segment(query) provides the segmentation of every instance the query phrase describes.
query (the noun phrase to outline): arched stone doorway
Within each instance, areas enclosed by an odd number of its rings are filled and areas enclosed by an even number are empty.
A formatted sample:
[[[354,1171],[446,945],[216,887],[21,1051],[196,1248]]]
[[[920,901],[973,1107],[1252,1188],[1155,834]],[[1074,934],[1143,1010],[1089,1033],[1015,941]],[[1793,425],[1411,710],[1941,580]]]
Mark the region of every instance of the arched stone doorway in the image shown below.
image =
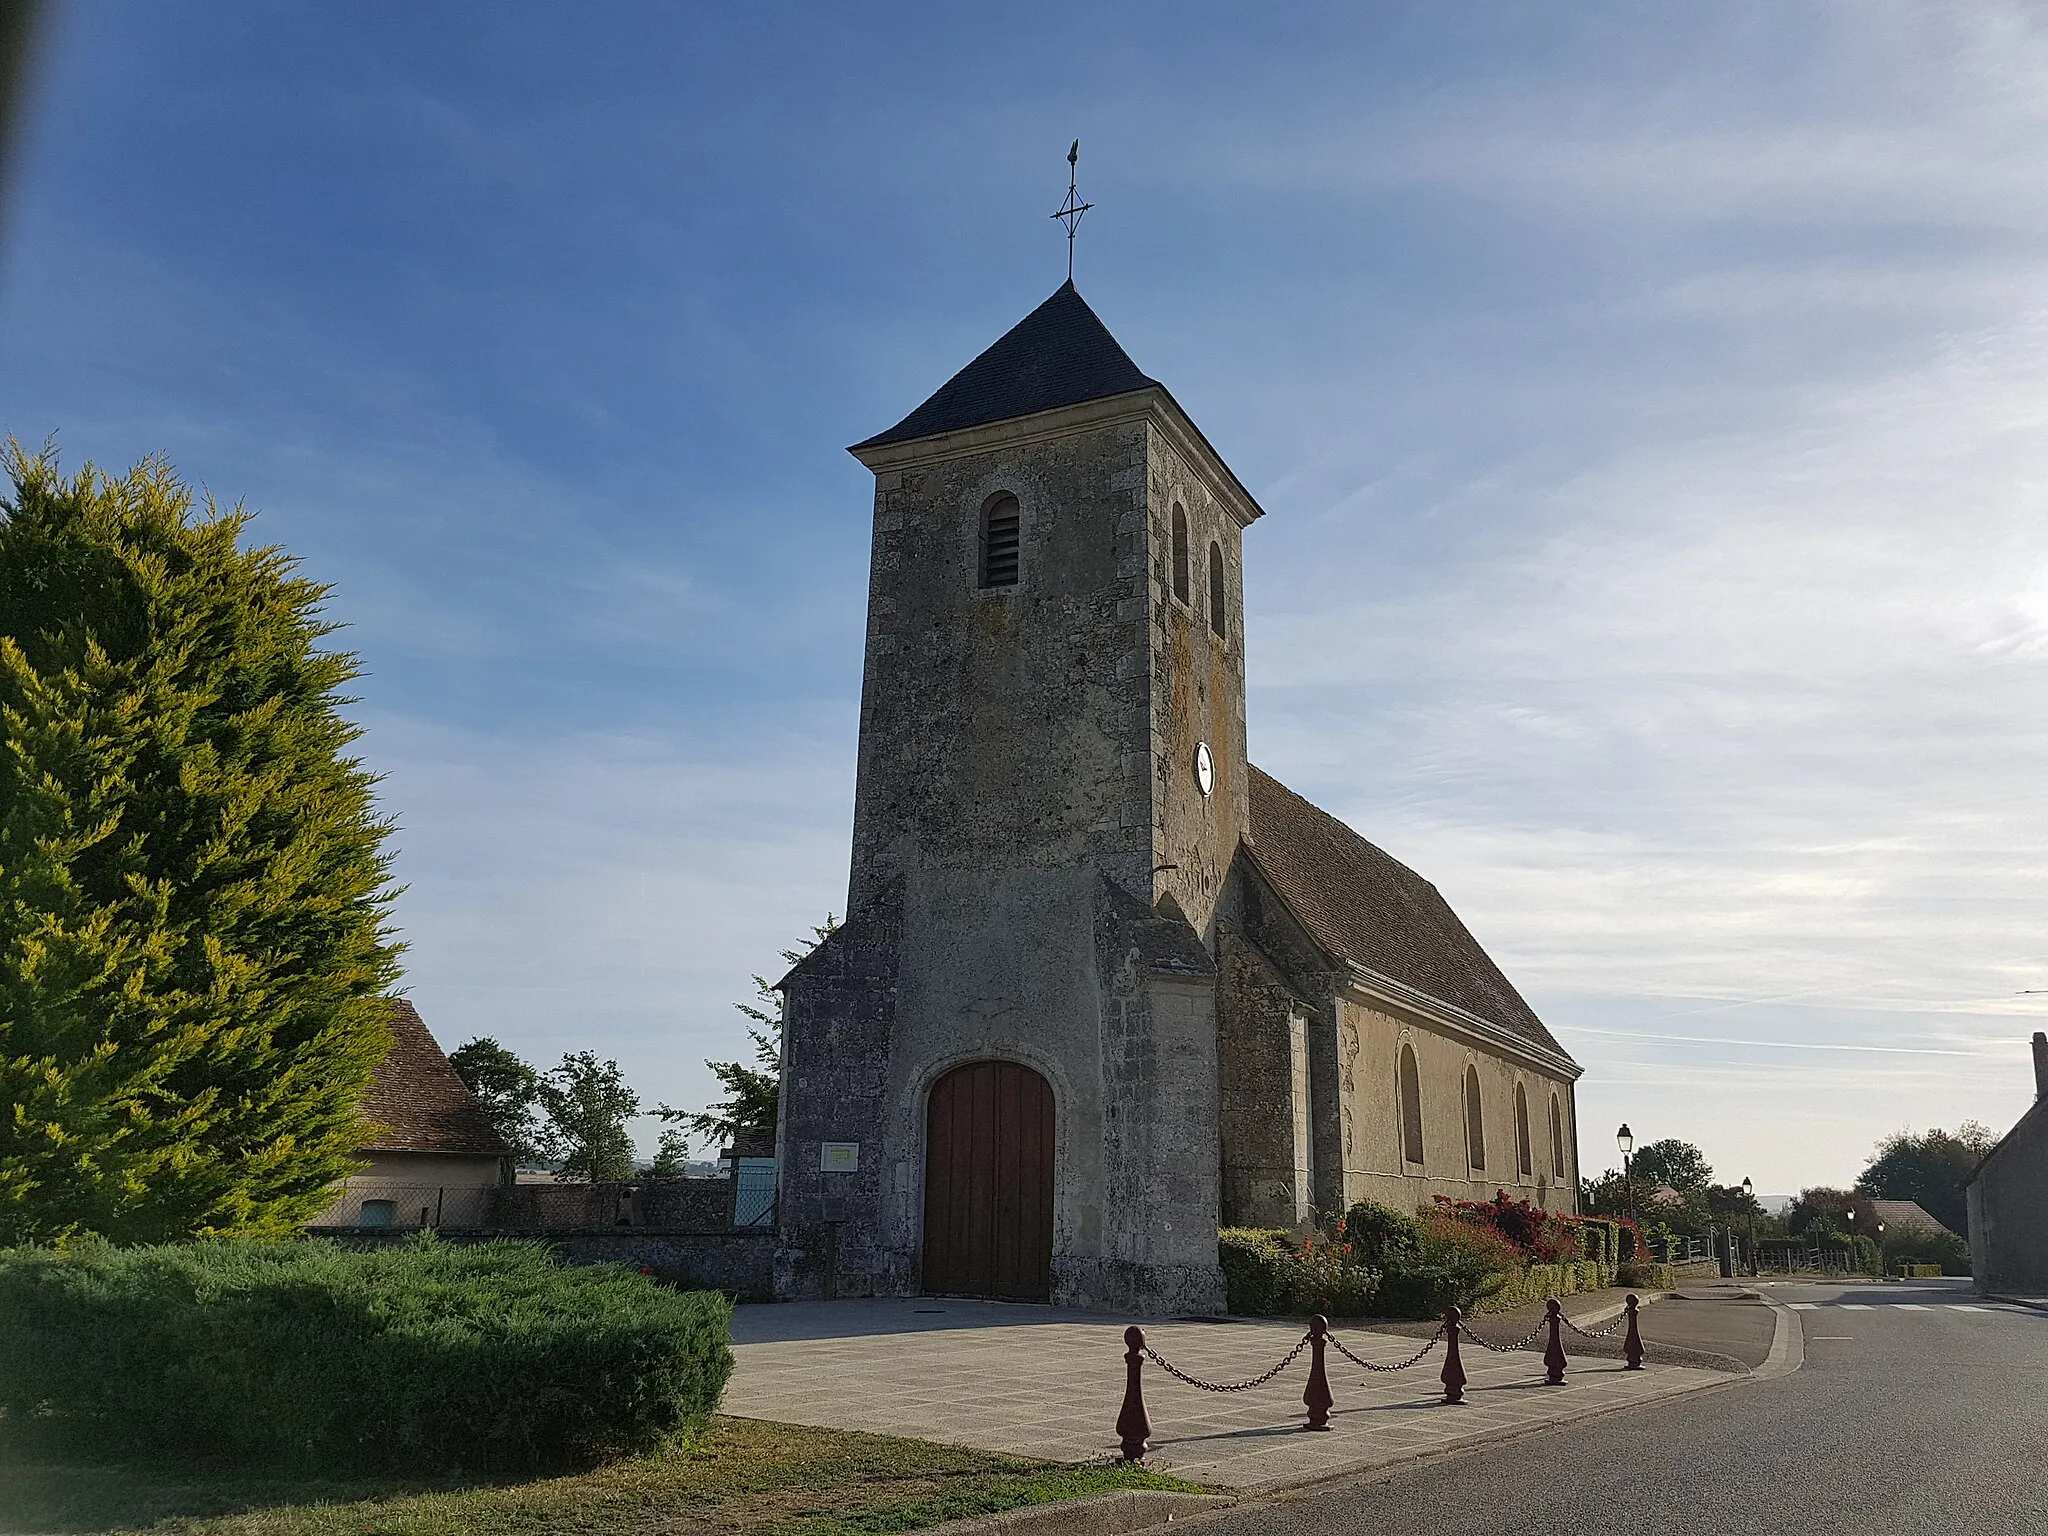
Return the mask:
[[[931,1088],[927,1110],[923,1242],[923,1286],[927,1292],[1021,1301],[1050,1300],[1054,1175],[1054,1102],[1049,1082],[1031,1068],[1010,1061],[978,1061],[948,1071]]]

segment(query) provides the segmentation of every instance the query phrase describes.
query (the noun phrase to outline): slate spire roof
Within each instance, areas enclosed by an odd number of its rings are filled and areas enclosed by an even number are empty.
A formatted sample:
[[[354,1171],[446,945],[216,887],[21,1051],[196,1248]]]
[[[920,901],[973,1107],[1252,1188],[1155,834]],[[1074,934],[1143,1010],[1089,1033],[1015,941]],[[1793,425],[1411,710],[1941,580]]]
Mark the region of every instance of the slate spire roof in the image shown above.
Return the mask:
[[[1371,971],[1478,1017],[1552,1054],[1569,1056],[1429,881],[1257,768],[1250,765],[1251,852],[1254,863],[1319,947],[1338,960]]]
[[[1140,371],[1070,280],[959,372],[895,426],[854,446],[854,451],[908,441],[1160,386]]]

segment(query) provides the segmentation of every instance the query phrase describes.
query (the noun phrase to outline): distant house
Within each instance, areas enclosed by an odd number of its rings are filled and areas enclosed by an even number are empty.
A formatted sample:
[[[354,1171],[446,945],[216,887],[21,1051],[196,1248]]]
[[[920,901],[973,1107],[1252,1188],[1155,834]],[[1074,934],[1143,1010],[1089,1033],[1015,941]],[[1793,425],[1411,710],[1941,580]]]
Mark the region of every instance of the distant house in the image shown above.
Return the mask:
[[[1879,1200],[1868,1202],[1889,1235],[1896,1237],[1912,1232],[1933,1236],[1948,1233],[1949,1229],[1916,1202],[1909,1200]]]
[[[313,1228],[414,1227],[481,1224],[495,1188],[506,1180],[511,1151],[448,1061],[409,999],[389,1000],[393,1044],[377,1068],[362,1107],[363,1115],[378,1131],[362,1152],[368,1165],[341,1185],[336,1205],[309,1225]]]
[[[1968,1222],[1976,1289],[1987,1294],[2048,1295],[2048,1034],[2037,1031],[2031,1039],[2037,1098],[2031,1107],[1982,1161],[1967,1188]]]

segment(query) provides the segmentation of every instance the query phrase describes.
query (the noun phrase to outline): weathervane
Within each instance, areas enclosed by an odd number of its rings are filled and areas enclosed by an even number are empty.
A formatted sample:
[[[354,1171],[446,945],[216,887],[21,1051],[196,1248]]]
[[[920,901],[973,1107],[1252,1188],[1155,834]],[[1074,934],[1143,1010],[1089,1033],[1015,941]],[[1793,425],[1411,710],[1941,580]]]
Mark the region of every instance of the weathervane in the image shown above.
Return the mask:
[[[1065,223],[1069,247],[1069,260],[1068,281],[1072,282],[1075,233],[1083,215],[1092,207],[1092,203],[1078,202],[1076,189],[1079,140],[1075,139],[1067,157],[1070,168],[1070,184],[1065,204],[1050,216]]]

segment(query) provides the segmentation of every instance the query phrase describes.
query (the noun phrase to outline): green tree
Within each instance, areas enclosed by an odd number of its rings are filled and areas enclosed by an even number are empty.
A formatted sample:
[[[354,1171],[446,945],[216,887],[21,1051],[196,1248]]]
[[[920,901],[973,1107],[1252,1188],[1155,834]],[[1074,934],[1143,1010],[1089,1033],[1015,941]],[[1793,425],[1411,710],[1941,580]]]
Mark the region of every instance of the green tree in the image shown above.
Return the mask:
[[[661,1131],[654,1156],[645,1172],[650,1178],[678,1178],[687,1176],[689,1141],[688,1133],[672,1126]]]
[[[323,1208],[367,1135],[358,1102],[390,1039],[384,995],[397,978],[399,948],[384,929],[393,893],[372,776],[346,751],[359,732],[341,716],[356,658],[320,645],[337,628],[319,614],[327,589],[302,577],[279,549],[243,546],[249,513],[207,504],[202,515],[167,465],[154,459],[115,479],[88,467],[66,480],[49,449],[32,458],[11,443],[0,457],[13,485],[0,507],[0,1106],[0,1243],[51,1240],[89,1232],[132,1243],[220,1233],[284,1233]]]
[[[725,1098],[703,1111],[683,1111],[660,1105],[656,1113],[664,1120],[681,1124],[688,1134],[715,1146],[748,1135],[773,1136],[778,1121],[782,1039],[784,1020],[781,996],[763,976],[754,975],[756,1001],[735,1003],[735,1008],[750,1021],[746,1030],[754,1049],[754,1063],[707,1061],[706,1065],[725,1089]],[[800,948],[780,952],[790,967],[802,961],[841,926],[830,912],[823,925],[812,928],[812,940]]]
[[[1629,1180],[1620,1171],[1610,1170],[1597,1179],[1581,1179],[1581,1209],[1591,1215],[1614,1217],[1654,1214],[1660,1209],[1654,1199],[1656,1184],[1639,1179]]]
[[[544,1155],[535,1115],[541,1098],[540,1074],[515,1053],[489,1037],[476,1037],[450,1054],[449,1063],[472,1093],[502,1139],[512,1148],[516,1162],[540,1161]]]
[[[1914,1201],[1951,1231],[1959,1234],[1967,1232],[1966,1187],[1977,1166],[1996,1141],[1985,1126],[1966,1120],[1953,1135],[1936,1127],[1917,1137],[1904,1130],[1879,1140],[1871,1160],[1857,1180],[1856,1191],[1873,1198]]]
[[[1630,1160],[1630,1174],[1638,1181],[1652,1185],[1665,1184],[1684,1196],[1702,1195],[1712,1182],[1712,1171],[1698,1147],[1675,1139],[1666,1139],[1651,1143],[1637,1150]]]
[[[640,1097],[625,1081],[616,1061],[599,1062],[592,1052],[565,1054],[560,1065],[541,1076],[537,1090],[545,1121],[541,1139],[545,1150],[555,1159],[560,1172],[595,1181],[628,1179],[634,1172],[635,1147],[626,1125],[638,1110]]]

